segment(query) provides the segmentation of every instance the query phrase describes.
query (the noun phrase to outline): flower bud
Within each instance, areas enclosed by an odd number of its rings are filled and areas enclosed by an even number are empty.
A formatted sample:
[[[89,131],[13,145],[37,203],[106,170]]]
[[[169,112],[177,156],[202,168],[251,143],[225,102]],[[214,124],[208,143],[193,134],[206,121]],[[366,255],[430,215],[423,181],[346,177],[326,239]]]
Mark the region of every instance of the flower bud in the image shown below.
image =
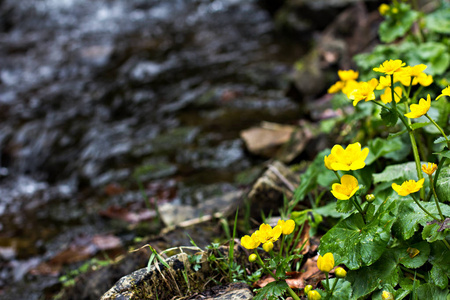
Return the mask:
[[[366,197],[366,201],[370,203],[371,203],[375,200],[375,196],[372,194],[367,194]]]
[[[248,258],[249,262],[255,262],[257,258],[257,255],[253,253],[254,254],[251,254]]]
[[[342,278],[346,277],[347,273],[347,271],[341,267],[339,267],[335,269],[335,276],[338,278]]]
[[[317,266],[319,270],[325,273],[329,273],[334,267],[335,261],[334,262],[334,257],[332,253],[327,253],[322,257],[320,254],[317,262]]]
[[[312,285],[306,285],[304,289],[304,293],[307,294],[313,289]]]
[[[389,5],[385,4],[381,4],[378,9],[380,14],[382,15],[386,15],[390,8]]]
[[[273,245],[274,246],[272,242],[269,241],[269,242],[264,243],[262,247],[263,247],[264,251],[269,252],[273,249]]]
[[[382,299],[385,300],[394,300],[394,299],[393,295],[389,292],[384,290],[382,293]]]
[[[321,296],[318,291],[314,290],[312,290],[307,293],[308,297],[309,300],[320,300],[321,298]]]

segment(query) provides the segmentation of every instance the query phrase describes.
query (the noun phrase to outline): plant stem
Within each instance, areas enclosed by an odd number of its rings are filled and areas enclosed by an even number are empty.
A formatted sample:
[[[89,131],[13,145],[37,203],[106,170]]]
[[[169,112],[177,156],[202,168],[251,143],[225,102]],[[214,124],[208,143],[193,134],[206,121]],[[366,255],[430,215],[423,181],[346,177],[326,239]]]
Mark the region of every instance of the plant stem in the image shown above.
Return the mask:
[[[296,293],[288,286],[288,289],[287,290],[291,297],[296,300],[300,300],[300,299]]]
[[[442,223],[445,219],[442,213],[439,203],[438,199],[434,186],[433,179],[432,175],[429,175],[430,185],[431,188],[434,196],[436,205],[440,216],[441,218]]]
[[[339,181],[339,183],[341,179],[339,175],[338,171],[334,171],[334,172],[337,177]]]
[[[438,167],[435,174],[434,183],[434,188],[436,188],[436,186],[440,172],[446,160],[446,157],[443,157],[440,162],[439,161]]]
[[[359,212],[360,213],[363,220],[364,224],[366,224],[365,215],[361,207],[354,196],[353,196],[350,198],[353,204]]]
[[[419,202],[413,195],[414,194],[410,194],[411,198],[412,197],[415,202],[419,207],[421,209],[427,214],[433,218],[435,220],[439,222],[440,220],[427,211]]]
[[[327,288],[328,293],[330,290],[329,277],[329,273],[328,272],[324,273],[326,274]]]
[[[420,278],[425,279],[425,276],[419,273],[415,272],[414,272],[411,270],[401,265],[398,266],[403,270]]]
[[[449,250],[450,250],[450,246],[448,242],[444,239],[442,241]]]
[[[332,287],[329,293],[325,299],[326,300],[331,297],[333,293],[338,281],[340,280],[338,279],[340,278],[336,277]]]
[[[283,234],[281,243],[279,252],[278,254],[278,258],[281,259],[283,248],[283,247],[285,240],[285,235]]]
[[[267,274],[268,275],[272,277],[276,280],[278,279],[274,276],[273,272],[270,271],[266,266],[262,260],[257,250],[255,249],[254,248],[254,252],[257,256],[259,265],[260,265]]]
[[[426,113],[425,116],[434,124],[436,128],[440,131],[447,143],[448,148],[450,149],[450,141],[441,127]]]

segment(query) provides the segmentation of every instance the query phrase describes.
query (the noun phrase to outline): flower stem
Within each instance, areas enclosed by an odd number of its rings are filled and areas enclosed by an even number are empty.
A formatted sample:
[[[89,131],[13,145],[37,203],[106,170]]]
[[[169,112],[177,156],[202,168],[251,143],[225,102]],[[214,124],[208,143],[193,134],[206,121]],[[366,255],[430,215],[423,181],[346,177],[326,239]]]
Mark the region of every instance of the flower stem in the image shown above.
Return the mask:
[[[280,248],[278,255],[279,260],[280,259],[282,255],[283,247],[285,240],[285,235],[283,234],[281,243]]]
[[[291,297],[296,300],[300,300],[300,299],[296,293],[288,286],[288,289],[287,290]]]
[[[268,275],[272,277],[276,280],[278,279],[274,276],[273,272],[270,271],[266,266],[262,260],[257,250],[255,249],[254,248],[254,252],[257,256],[259,265],[260,265],[267,274]]]
[[[364,224],[366,224],[365,216],[364,212],[354,196],[353,196],[350,198],[353,204],[359,212],[360,213],[363,220]]]
[[[450,245],[444,238],[442,241],[449,250],[450,250]]]
[[[410,194],[411,198],[412,197],[415,202],[419,207],[421,209],[427,214],[433,218],[435,220],[439,222],[440,220],[427,211],[419,202],[413,195],[414,194]]]
[[[425,276],[421,274],[411,270],[407,268],[402,266],[403,265],[399,265],[399,267],[403,270],[420,278],[425,279]]]
[[[326,288],[328,292],[330,291],[329,276],[329,272],[324,273],[326,274],[327,287]]]
[[[445,133],[441,127],[426,113],[425,116],[434,124],[436,128],[440,131],[447,143],[448,148],[450,149],[450,141]]]
[[[340,278],[336,277],[332,287],[329,293],[325,299],[326,300],[331,297],[334,291],[338,281],[340,280],[338,279]]]
[[[338,171],[334,171],[334,172],[337,177],[339,181],[339,183],[341,179],[339,175]]]
[[[439,214],[441,218],[442,223],[445,219],[442,213],[439,203],[438,199],[434,186],[433,179],[432,175],[429,175],[430,185],[431,188],[435,199],[436,206],[438,210]]]

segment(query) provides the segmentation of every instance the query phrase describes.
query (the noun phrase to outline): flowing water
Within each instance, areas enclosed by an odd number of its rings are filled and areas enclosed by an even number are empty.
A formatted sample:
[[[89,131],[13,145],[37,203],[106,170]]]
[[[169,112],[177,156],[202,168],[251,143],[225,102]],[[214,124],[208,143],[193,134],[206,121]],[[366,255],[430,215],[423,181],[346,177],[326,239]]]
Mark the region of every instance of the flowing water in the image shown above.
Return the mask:
[[[287,77],[293,62],[304,53],[305,47],[279,37],[269,14],[254,1],[242,0],[0,0],[0,299],[40,299],[45,289],[56,283],[63,269],[43,269],[38,267],[68,247],[100,235],[113,234],[121,239],[124,245],[136,236],[136,231],[124,229],[111,215],[111,208],[141,211],[145,207],[136,178],[142,182],[148,197],[164,201],[194,205],[210,196],[238,189],[237,174],[260,163],[262,159],[248,155],[238,132],[262,121],[288,122],[297,119],[302,108],[286,96],[289,82]]]

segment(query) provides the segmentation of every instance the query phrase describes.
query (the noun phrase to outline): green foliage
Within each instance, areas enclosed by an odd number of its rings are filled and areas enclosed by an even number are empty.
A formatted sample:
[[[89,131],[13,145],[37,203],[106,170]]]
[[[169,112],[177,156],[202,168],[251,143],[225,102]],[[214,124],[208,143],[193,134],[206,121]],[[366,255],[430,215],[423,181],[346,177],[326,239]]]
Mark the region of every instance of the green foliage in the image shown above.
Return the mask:
[[[407,240],[413,236],[415,232],[419,229],[419,225],[425,226],[428,221],[432,221],[432,218],[418,207],[414,201],[410,199],[402,199],[399,206],[398,211],[398,215],[393,227],[393,232],[397,237],[402,239]],[[433,215],[438,216],[438,211],[434,202],[425,202],[421,205]],[[450,216],[450,206],[441,203],[440,207],[444,216]]]
[[[411,10],[410,5],[403,3],[398,3],[391,8],[390,12],[386,17],[385,21],[380,24],[379,32],[380,38],[383,42],[389,43],[400,37],[404,36],[410,29],[413,24],[419,17],[419,13],[415,11]],[[392,12],[395,8],[396,12]]]
[[[448,166],[442,170],[439,174],[439,177],[436,183],[436,191],[438,198],[443,200],[444,201],[450,201],[450,167]]]
[[[283,281],[275,281],[269,283],[265,286],[262,288],[258,290],[256,296],[253,298],[256,300],[276,300],[282,297],[285,293],[288,288],[287,282]]]
[[[450,34],[450,8],[444,8],[446,9],[437,10],[434,12],[429,14],[424,17],[425,25],[426,28],[431,31],[436,33],[445,34]]]
[[[396,214],[397,202],[389,199],[381,204],[370,222],[365,225],[361,215],[355,213],[342,220],[332,228],[322,237],[319,249],[321,253],[331,252],[337,257],[336,260],[344,264],[350,269],[354,270],[363,266],[368,266],[374,263],[383,253],[390,239],[390,231]]]
[[[397,151],[401,149],[402,149],[402,143],[401,139],[398,137],[389,140],[378,138],[369,141],[368,145],[369,149],[369,154],[367,158],[366,159],[366,164],[369,165],[373,162],[379,158],[384,156],[389,153]]]

